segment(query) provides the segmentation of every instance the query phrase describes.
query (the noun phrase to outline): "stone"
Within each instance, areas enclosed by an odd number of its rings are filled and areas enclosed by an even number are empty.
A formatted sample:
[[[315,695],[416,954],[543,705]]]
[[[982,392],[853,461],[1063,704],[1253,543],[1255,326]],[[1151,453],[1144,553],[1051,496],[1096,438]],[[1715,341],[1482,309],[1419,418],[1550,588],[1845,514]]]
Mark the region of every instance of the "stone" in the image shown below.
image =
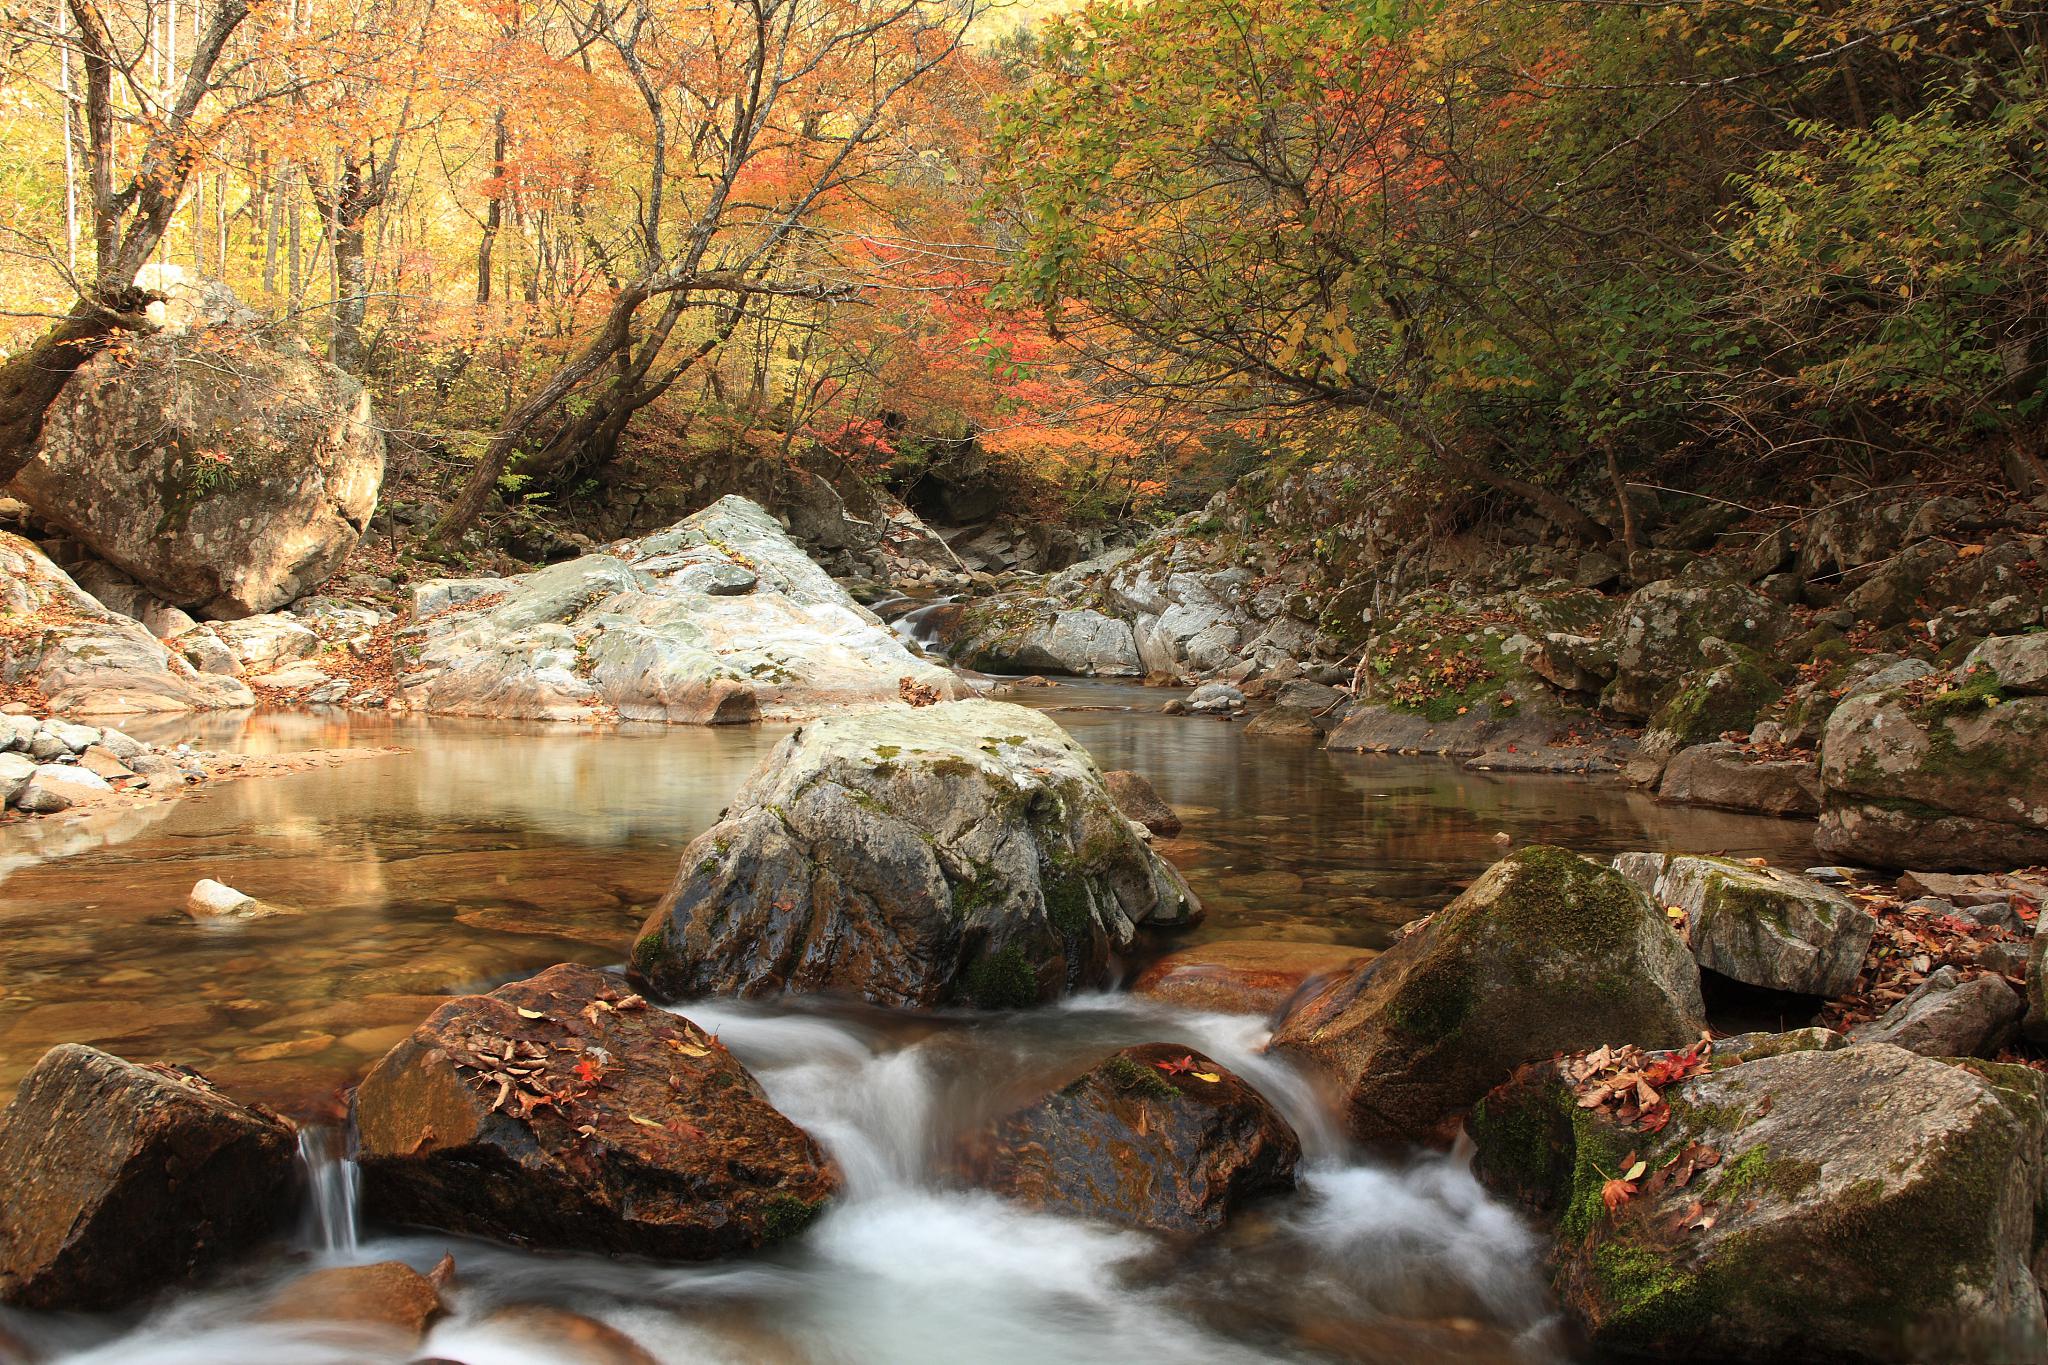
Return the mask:
[[[1130,986],[1133,994],[1196,1010],[1271,1015],[1304,993],[1337,976],[1348,974],[1377,955],[1374,950],[1340,945],[1266,940],[1244,941],[1223,941],[1177,950],[1148,966]]]
[[[102,745],[95,744],[85,750],[79,759],[79,767],[110,783],[121,779],[135,776],[134,772],[113,755],[111,750]]]
[[[114,788],[104,779],[78,766],[45,763],[36,767],[28,782],[17,793],[14,800],[17,808],[30,814],[54,814],[78,805],[94,802],[111,793]]]
[[[429,1325],[445,1311],[438,1290],[428,1278],[401,1261],[384,1261],[364,1265],[328,1267],[299,1274],[279,1289],[259,1316],[269,1322],[332,1322],[386,1329],[409,1343],[418,1343]]]
[[[1756,1031],[1712,1039],[1707,1056],[1714,1066],[1726,1066],[1793,1051],[1831,1051],[1846,1046],[1849,1042],[1840,1032],[1822,1027],[1806,1027],[1782,1032]]]
[[[996,600],[971,606],[958,621],[958,633],[947,642],[951,656],[963,666],[986,672],[1009,673],[1047,672],[1075,676],[1139,677],[1144,671],[1130,623],[1097,610],[1065,608],[1033,598]]]
[[[692,724],[795,719],[896,697],[905,678],[948,699],[961,690],[953,673],[911,654],[902,640],[812,562],[765,511],[744,499],[728,496],[665,530],[494,584],[493,590],[398,631],[394,643],[401,696],[413,708],[435,713],[517,718],[583,720],[607,717]],[[704,571],[721,565],[744,567],[759,583],[744,595],[706,593]],[[738,693],[752,691],[752,708]]]
[[[1290,705],[1276,705],[1254,716],[1245,727],[1245,734],[1282,738],[1316,739],[1326,732],[1325,727],[1319,724],[1315,713],[1301,707]]]
[[[181,647],[189,650],[200,635],[217,640],[232,658],[236,675],[262,675],[274,673],[314,655],[320,647],[320,636],[291,613],[274,612],[201,627],[178,640]]]
[[[298,1172],[295,1129],[266,1109],[236,1104],[196,1074],[170,1068],[140,1066],[81,1045],[64,1044],[50,1050],[28,1071],[0,1122],[0,1265],[0,1301],[42,1310],[127,1308],[161,1286],[191,1281],[234,1258],[275,1231],[294,1214]]]
[[[1646,585],[1631,596],[1620,609],[1613,629],[1615,673],[1601,695],[1602,705],[1624,716],[1649,718],[1677,692],[1682,678],[1706,661],[1701,648],[1708,639],[1765,651],[1786,633],[1790,625],[1781,606],[1744,585],[1725,580],[1700,583],[1666,579]]]
[[[71,757],[76,752],[60,735],[47,728],[42,728],[29,738],[27,749],[30,757],[40,762],[47,763]]]
[[[1518,850],[1495,865],[1447,907],[1372,961],[1294,1006],[1278,1026],[1269,1047],[1328,1073],[1340,1088],[1340,1110],[1353,1136],[1372,1143],[1446,1139],[1467,1109],[1516,1067],[1530,1061],[1614,1041],[1653,1047],[1678,1046],[1697,1038],[1705,1026],[1698,968],[1664,915],[1635,884],[1611,868],[1558,848],[1538,846]]]
[[[1551,631],[1526,645],[1520,654],[1523,663],[1535,674],[1554,687],[1570,693],[1597,694],[1614,675],[1616,664],[1613,644],[1599,638]]]
[[[1120,1050],[1042,1099],[992,1124],[966,1142],[961,1162],[969,1181],[1034,1209],[1103,1221],[1170,1235],[1213,1233],[1250,1200],[1291,1189],[1301,1150],[1296,1132],[1268,1101],[1233,1073],[1191,1048],[1172,1043],[1153,1043]]]
[[[1947,687],[1917,700],[1913,691],[1899,689],[1848,699],[1830,715],[1821,747],[1822,814],[1815,845],[1826,855],[1887,867],[1911,866],[1945,870],[1999,870],[2048,862],[2048,800],[2036,777],[2048,758],[2048,697],[1998,698],[1994,675],[1981,671],[1968,677],[1952,676]]]
[[[1685,910],[1692,952],[1702,967],[1749,985],[1828,998],[1844,994],[1853,988],[1876,929],[1875,918],[1833,889],[1783,870],[1715,857],[1676,855],[1661,860],[1655,854],[1620,867],[1644,886],[1659,905]]]
[[[1183,829],[1182,819],[1143,775],[1127,770],[1112,770],[1102,774],[1104,784],[1117,807],[1125,816],[1138,822],[1153,834],[1165,838],[1177,837]]]
[[[1762,760],[1751,758],[1740,746],[1730,743],[1700,744],[1679,750],[1665,767],[1657,794],[1665,801],[1789,818],[1811,818],[1819,813],[1819,775],[1816,763],[1806,759]]]
[[[47,698],[50,709],[68,716],[98,716],[225,709],[253,705],[253,695],[237,680],[204,674],[173,653],[142,624],[110,610],[86,593],[43,554],[26,541],[0,531],[0,613],[21,627],[0,643],[0,684],[29,688]]]
[[[986,1008],[1022,1006],[1110,983],[1113,957],[1133,945],[1141,928],[1184,926],[1199,916],[1199,902],[1120,810],[1086,751],[1045,714],[1018,705],[976,699],[915,709],[899,704],[829,717],[800,728],[762,761],[717,823],[686,848],[676,880],[643,929],[630,958],[636,977],[665,999],[829,992],[891,1006],[971,1004]]]
[[[619,1330],[599,1320],[553,1306],[520,1304],[494,1310],[484,1320],[486,1327],[506,1329],[521,1347],[540,1349],[548,1361],[572,1362],[576,1365],[664,1365],[661,1361]]]
[[[1990,1057],[2014,1038],[2025,1006],[2022,996],[1997,975],[1985,974],[1964,978],[1954,966],[1942,966],[1880,1018],[1850,1029],[1848,1036],[1853,1043],[1888,1043],[1931,1057]]]
[[[505,580],[492,578],[438,579],[415,585],[412,591],[412,613],[415,621],[423,621],[442,612],[505,591]]]
[[[360,382],[238,309],[204,329],[137,336],[120,354],[98,354],[79,368],[45,416],[35,458],[16,475],[13,488],[35,511],[168,602],[210,616],[232,619],[269,611],[310,590],[330,576],[359,541],[375,508],[385,465],[385,439]]]
[[[1763,707],[1781,695],[1781,687],[1753,660],[1741,659],[1686,675],[1677,689],[1650,720],[1638,752],[1663,761],[1685,747],[1719,742],[1726,732],[1749,732]]]
[[[41,732],[52,736],[60,742],[67,752],[78,755],[101,740],[101,731],[94,727],[74,724],[52,717],[42,723]]]
[[[125,763],[149,751],[148,747],[120,731],[109,727],[100,727],[100,745],[117,760]]]
[[[1999,689],[2007,694],[2032,696],[2048,695],[2048,632],[1988,638],[1977,645],[1965,658],[1961,671],[1966,675],[1979,667],[1997,676]]]
[[[205,922],[243,921],[301,914],[299,910],[259,900],[213,879],[201,879],[188,895],[184,910],[192,919]]]
[[[2047,1324],[2030,1266],[2043,1187],[2044,1080],[2026,1067],[1972,1061],[1949,1064],[1882,1043],[1827,1050],[1800,1049],[1714,1069],[1665,1089],[1672,1121],[1651,1135],[1578,1107],[1551,1063],[1539,1064],[1489,1096],[1474,1117],[1475,1170],[1494,1191],[1519,1198],[1557,1220],[1552,1283],[1594,1353],[1669,1360],[1927,1360],[1994,1363],[2038,1359]],[[1602,1205],[1601,1188],[1632,1151],[1651,1173],[1690,1164],[1693,1178],[1645,1184],[1611,1215]]]
[[[1188,711],[1194,714],[1230,714],[1242,709],[1245,704],[1245,697],[1240,689],[1225,683],[1208,683],[1194,689],[1185,700]]]
[[[0,754],[0,809],[12,806],[21,792],[27,787],[36,770],[37,764],[27,756],[12,752]]]
[[[645,1005],[616,975],[566,963],[484,995],[459,997],[440,1008],[377,1064],[355,1092],[354,1111],[364,1206],[378,1218],[528,1246],[699,1260],[760,1248],[800,1233],[836,1193],[840,1180],[813,1139],[774,1108],[752,1076],[715,1038],[680,1017]]]

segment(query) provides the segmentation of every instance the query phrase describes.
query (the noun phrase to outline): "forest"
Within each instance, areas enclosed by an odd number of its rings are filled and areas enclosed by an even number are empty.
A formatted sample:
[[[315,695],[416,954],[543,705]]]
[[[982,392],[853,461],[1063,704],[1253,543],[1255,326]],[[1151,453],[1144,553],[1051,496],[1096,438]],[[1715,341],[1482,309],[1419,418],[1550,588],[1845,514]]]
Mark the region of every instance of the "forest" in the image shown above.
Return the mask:
[[[2048,0],[0,0],[0,1365],[1003,1365],[1167,1359],[1201,1365],[2048,1362],[2048,19]]]

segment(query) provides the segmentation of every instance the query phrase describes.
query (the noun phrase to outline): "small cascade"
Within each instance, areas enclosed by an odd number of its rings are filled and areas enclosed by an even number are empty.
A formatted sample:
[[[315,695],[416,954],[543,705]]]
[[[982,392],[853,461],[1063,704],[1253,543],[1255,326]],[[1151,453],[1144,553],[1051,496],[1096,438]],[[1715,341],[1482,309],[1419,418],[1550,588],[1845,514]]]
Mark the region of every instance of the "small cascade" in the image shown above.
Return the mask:
[[[351,1136],[345,1126],[307,1125],[299,1130],[298,1155],[306,1176],[308,1203],[303,1232],[304,1239],[314,1250],[344,1256],[352,1255],[359,1246],[359,1171],[352,1154]]]
[[[939,646],[938,628],[934,619],[941,610],[956,603],[959,599],[953,595],[936,599],[893,620],[892,629],[898,634],[930,652],[943,653]]]

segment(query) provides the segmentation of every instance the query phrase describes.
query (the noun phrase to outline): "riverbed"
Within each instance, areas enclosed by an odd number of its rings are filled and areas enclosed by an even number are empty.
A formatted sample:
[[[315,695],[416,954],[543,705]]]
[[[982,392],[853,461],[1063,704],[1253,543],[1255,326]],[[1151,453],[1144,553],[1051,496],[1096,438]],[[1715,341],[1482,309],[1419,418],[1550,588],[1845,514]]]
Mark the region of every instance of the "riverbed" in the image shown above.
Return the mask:
[[[321,1362],[443,1357],[472,1365],[565,1359],[494,1316],[509,1305],[547,1303],[608,1321],[662,1361],[1485,1360],[1564,1359],[1531,1232],[1483,1196],[1455,1158],[1369,1159],[1341,1141],[1305,1080],[1262,1054],[1264,1020],[1185,1013],[1111,994],[1025,1014],[903,1018],[851,1007],[685,1005],[757,1072],[776,1104],[816,1134],[848,1174],[848,1197],[795,1248],[700,1268],[545,1255],[355,1228],[345,1165],[319,1157],[324,1217],[311,1216],[296,1249],[134,1320],[0,1320],[88,1361]],[[247,752],[397,745],[387,757],[219,786],[176,802],[0,828],[0,1094],[52,1043],[83,1040],[125,1056],[195,1065],[234,1093],[316,1122],[338,1120],[345,1090],[444,995],[487,988],[557,961],[614,964],[674,873],[680,853],[789,727],[586,729],[347,714],[260,713],[148,736]],[[1181,837],[1161,843],[1210,910],[1186,939],[1261,938],[1382,946],[1400,924],[1447,901],[1510,843],[1552,842],[1595,855],[1651,846],[1810,862],[1810,825],[1667,807],[1615,784],[1469,771],[1441,760],[1330,754],[1304,742],[1250,737],[1234,722],[1159,714],[1160,692],[1079,682],[1019,698],[1052,711],[1105,767],[1144,772],[1187,820]],[[961,1131],[1126,1043],[1183,1041],[1237,1070],[1279,1104],[1305,1139],[1303,1186],[1200,1248],[1019,1211],[951,1185],[946,1154]],[[424,1269],[452,1249],[459,1269],[454,1312],[419,1349],[353,1330],[254,1323],[275,1282],[309,1262],[403,1257]],[[304,913],[245,925],[200,926],[179,909],[202,876]]]

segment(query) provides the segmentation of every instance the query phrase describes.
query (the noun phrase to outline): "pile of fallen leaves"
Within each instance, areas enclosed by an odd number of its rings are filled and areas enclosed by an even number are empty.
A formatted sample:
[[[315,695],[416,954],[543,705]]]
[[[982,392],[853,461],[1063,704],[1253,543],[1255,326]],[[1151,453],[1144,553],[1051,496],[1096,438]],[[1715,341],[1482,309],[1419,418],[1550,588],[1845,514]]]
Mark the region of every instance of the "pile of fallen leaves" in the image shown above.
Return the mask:
[[[904,676],[899,679],[898,689],[900,698],[914,708],[931,707],[942,699],[936,686],[919,682],[908,676]]]
[[[1187,1054],[1178,1059],[1161,1060],[1153,1063],[1156,1068],[1168,1075],[1186,1075],[1192,1079],[1208,1083],[1219,1083],[1221,1078],[1219,1073],[1202,1071],[1192,1054]]]
[[[1651,1201],[1669,1189],[1686,1190],[1699,1172],[1716,1167],[1723,1157],[1716,1148],[1691,1140],[1653,1171],[1634,1151],[1624,1159],[1622,1170],[1607,1178],[1602,1185],[1601,1202],[1611,1216],[1619,1213],[1638,1196]],[[1718,1219],[1717,1206],[1695,1199],[1686,1208],[1670,1216],[1667,1236],[1683,1231],[1710,1229]]]
[[[1559,1060],[1559,1073],[1576,1094],[1578,1107],[1596,1111],[1647,1134],[1663,1130],[1671,1116],[1662,1092],[1666,1088],[1700,1072],[1711,1052],[1710,1038],[1704,1033],[1699,1041],[1685,1050],[1649,1053],[1634,1045],[1608,1046]]]
[[[1944,966],[1953,966],[1967,979],[1991,970],[1980,959],[1993,944],[2025,941],[2009,929],[1944,912],[1935,912],[1909,904],[1895,893],[1860,887],[1847,893],[1877,920],[1877,928],[1854,990],[1824,1005],[1822,1020],[1830,1028],[1844,1030],[1882,1015]],[[2012,899],[2015,914],[2029,927],[2036,919],[2038,908],[2022,894]],[[2023,975],[2006,975],[2014,987],[2024,987]]]

